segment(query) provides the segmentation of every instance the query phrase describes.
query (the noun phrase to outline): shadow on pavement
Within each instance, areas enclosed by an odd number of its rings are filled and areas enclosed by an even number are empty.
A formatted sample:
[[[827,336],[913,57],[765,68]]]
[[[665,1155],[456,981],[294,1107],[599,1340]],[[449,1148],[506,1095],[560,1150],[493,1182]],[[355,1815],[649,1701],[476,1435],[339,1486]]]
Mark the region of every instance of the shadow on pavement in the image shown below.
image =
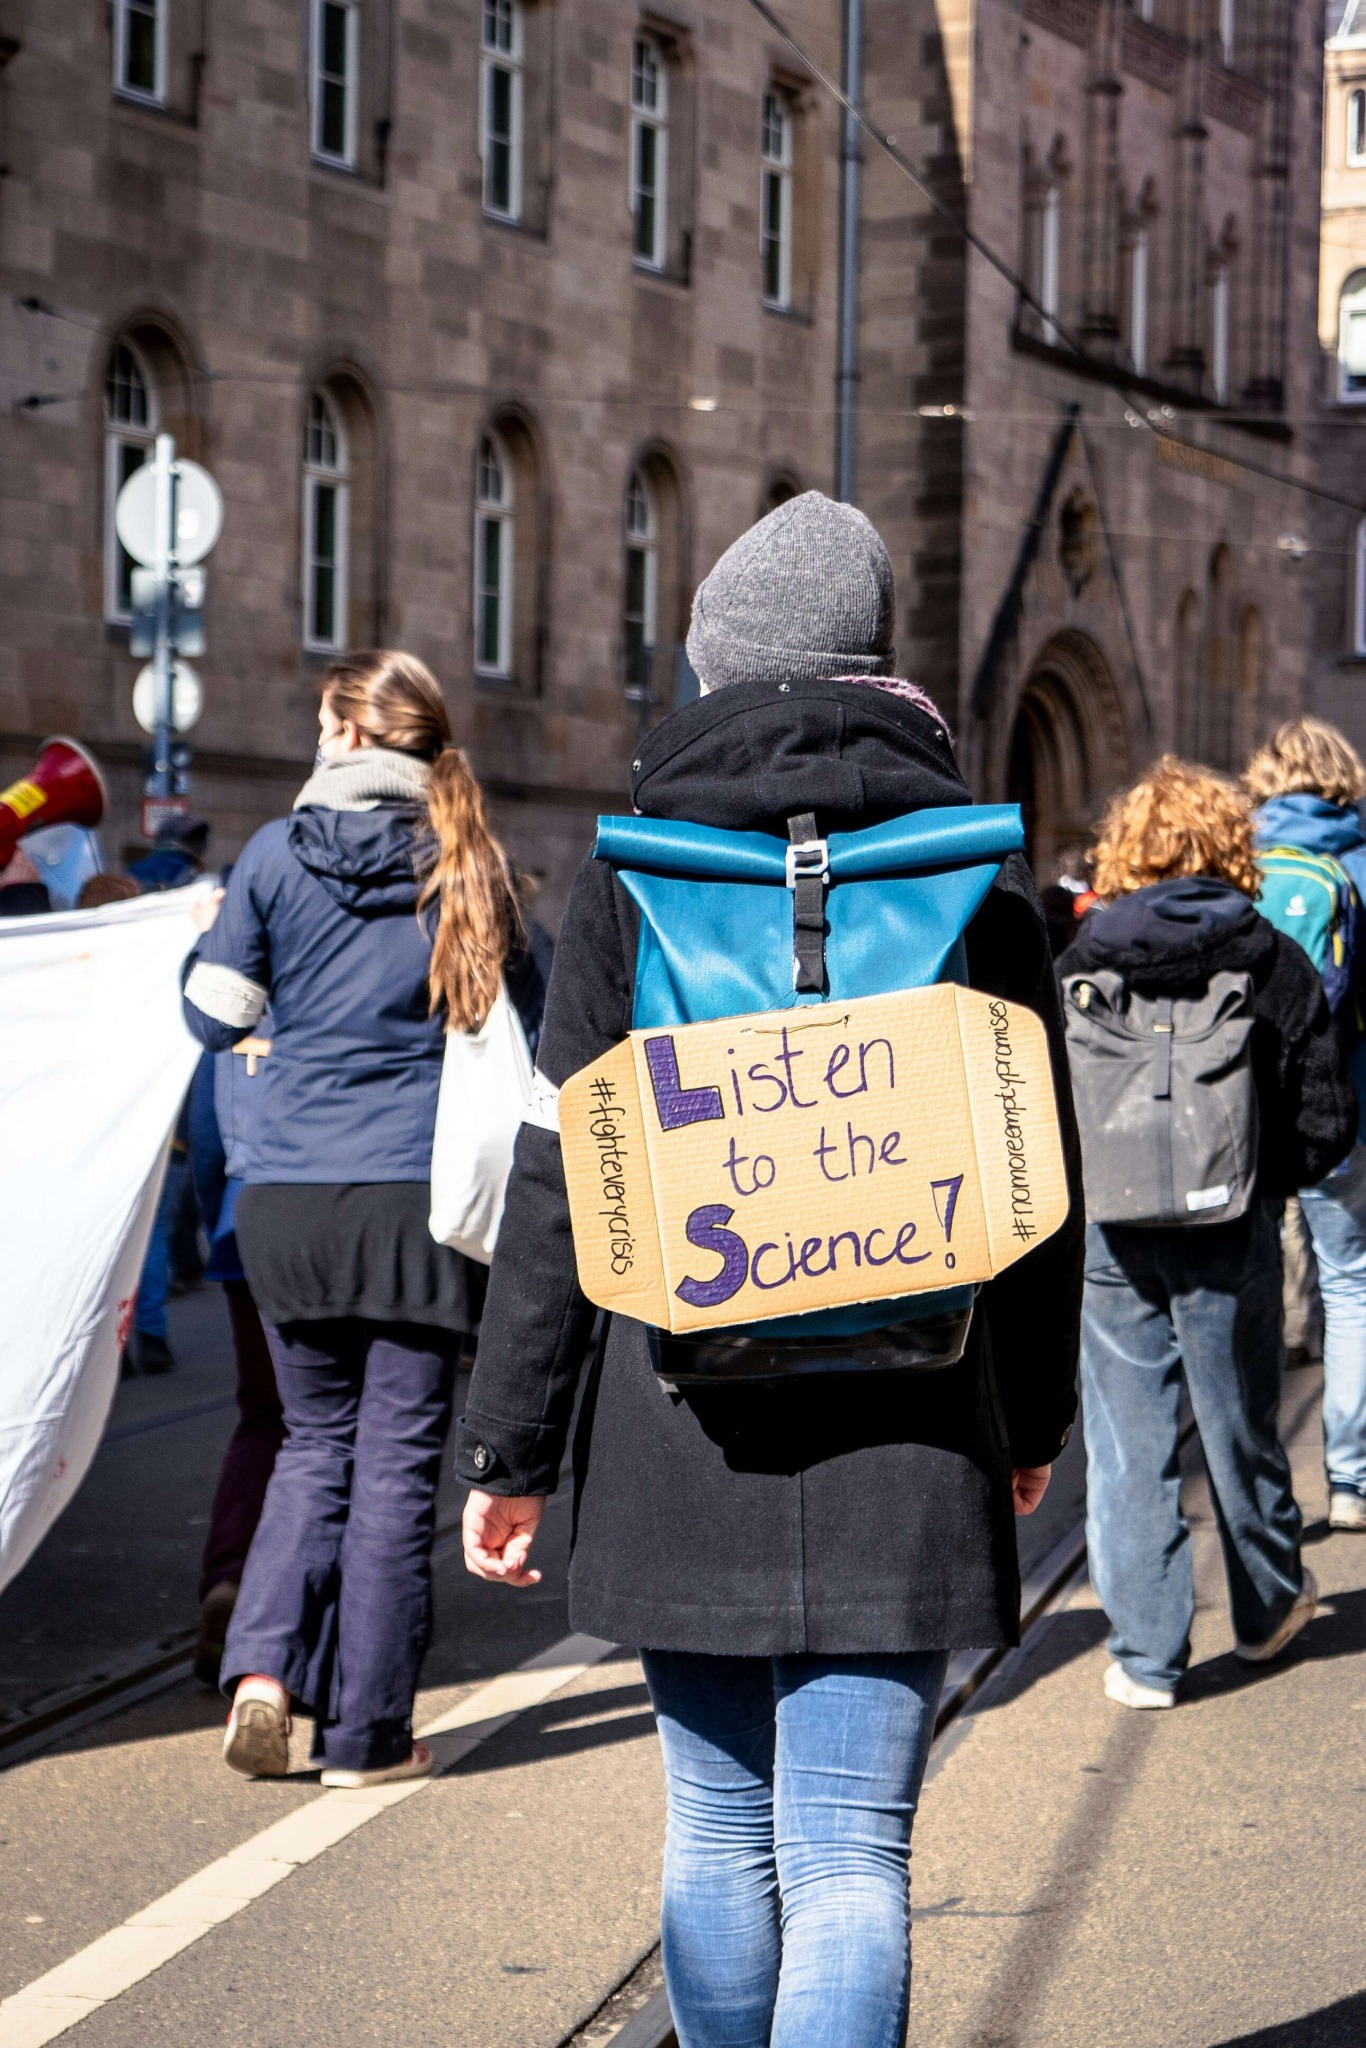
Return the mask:
[[[461,1775],[473,1775],[539,1763],[653,1735],[655,1723],[644,1684],[612,1687],[553,1699],[460,1761],[455,1770]],[[434,1737],[432,1746],[440,1753],[440,1737]]]
[[[1051,1618],[1027,1653],[995,1683],[988,1685],[970,1710],[975,1713],[998,1709],[1016,1700],[1038,1682],[1103,1643],[1110,1627],[1106,1617],[1098,1610],[1089,1608],[1061,1612]]]
[[[1218,2044],[1218,2048],[1359,2048],[1366,2036],[1366,1993],[1358,1993],[1317,2011],[1255,2032],[1234,2037]]]
[[[1265,1666],[1243,1664],[1231,1651],[1191,1668],[1183,1683],[1181,1697],[1187,1703],[1228,1694],[1269,1679],[1295,1665],[1361,1654],[1366,1648],[1366,1589],[1355,1589],[1323,1596],[1315,1617],[1282,1656]]]

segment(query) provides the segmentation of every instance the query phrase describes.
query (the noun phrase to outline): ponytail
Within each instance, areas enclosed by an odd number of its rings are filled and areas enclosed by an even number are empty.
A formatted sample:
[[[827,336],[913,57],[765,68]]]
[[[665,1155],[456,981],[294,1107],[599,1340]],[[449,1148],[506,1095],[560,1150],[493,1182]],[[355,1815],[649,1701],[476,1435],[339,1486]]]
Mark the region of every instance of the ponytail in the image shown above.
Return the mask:
[[[437,910],[429,970],[430,1014],[445,1008],[449,1028],[471,1032],[482,1028],[497,998],[508,953],[522,933],[522,922],[506,855],[490,829],[484,798],[463,751],[448,745],[432,761],[428,804],[429,820],[435,844],[435,861],[419,895],[419,914],[435,902]]]

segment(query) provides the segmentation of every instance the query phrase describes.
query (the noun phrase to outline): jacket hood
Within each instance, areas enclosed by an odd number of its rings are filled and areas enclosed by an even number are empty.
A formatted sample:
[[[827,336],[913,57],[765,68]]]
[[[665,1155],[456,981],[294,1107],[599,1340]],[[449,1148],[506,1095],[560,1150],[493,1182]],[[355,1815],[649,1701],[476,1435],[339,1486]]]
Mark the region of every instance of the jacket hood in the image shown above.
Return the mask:
[[[694,822],[724,829],[768,831],[786,838],[789,817],[815,811],[820,831],[854,830],[913,810],[970,803],[948,735],[936,721],[904,697],[858,682],[796,679],[788,683],[737,684],[683,706],[648,734],[632,764],[631,792],[637,810],[645,816]]]
[[[1153,884],[1089,915],[1078,938],[1058,965],[1063,974],[1109,967],[1135,982],[1175,988],[1201,982],[1217,970],[1249,971],[1275,948],[1275,930],[1257,911],[1252,901],[1232,884],[1209,877],[1173,879]]]
[[[362,917],[414,910],[417,901],[422,837],[426,828],[422,813],[409,805],[380,804],[367,811],[339,811],[309,807],[294,811],[286,823],[286,839],[292,853],[338,904]]]
[[[1254,836],[1257,847],[1288,845],[1338,858],[1345,853],[1366,846],[1366,831],[1355,808],[1336,804],[1309,792],[1298,792],[1272,798],[1254,814]]]

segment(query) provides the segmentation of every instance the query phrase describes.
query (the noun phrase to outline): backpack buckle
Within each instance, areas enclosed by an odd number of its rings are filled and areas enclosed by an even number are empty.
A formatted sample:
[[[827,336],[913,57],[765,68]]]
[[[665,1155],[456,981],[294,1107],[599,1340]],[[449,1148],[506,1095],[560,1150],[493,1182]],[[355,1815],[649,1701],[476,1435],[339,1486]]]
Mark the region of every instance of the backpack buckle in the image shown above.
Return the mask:
[[[786,849],[786,886],[791,890],[795,889],[799,879],[812,879],[825,886],[829,878],[829,852],[827,839],[814,838],[789,845]]]

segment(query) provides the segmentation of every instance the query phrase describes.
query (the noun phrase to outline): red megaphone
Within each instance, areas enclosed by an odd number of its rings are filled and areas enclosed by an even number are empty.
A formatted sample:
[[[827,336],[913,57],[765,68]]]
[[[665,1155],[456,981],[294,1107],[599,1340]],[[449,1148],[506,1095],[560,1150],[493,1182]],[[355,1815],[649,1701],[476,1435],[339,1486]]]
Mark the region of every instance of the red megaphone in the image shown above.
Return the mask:
[[[103,818],[107,794],[101,772],[92,757],[77,743],[63,736],[47,740],[30,774],[0,792],[0,869],[7,865],[20,838],[42,827],[65,822],[93,828]]]

